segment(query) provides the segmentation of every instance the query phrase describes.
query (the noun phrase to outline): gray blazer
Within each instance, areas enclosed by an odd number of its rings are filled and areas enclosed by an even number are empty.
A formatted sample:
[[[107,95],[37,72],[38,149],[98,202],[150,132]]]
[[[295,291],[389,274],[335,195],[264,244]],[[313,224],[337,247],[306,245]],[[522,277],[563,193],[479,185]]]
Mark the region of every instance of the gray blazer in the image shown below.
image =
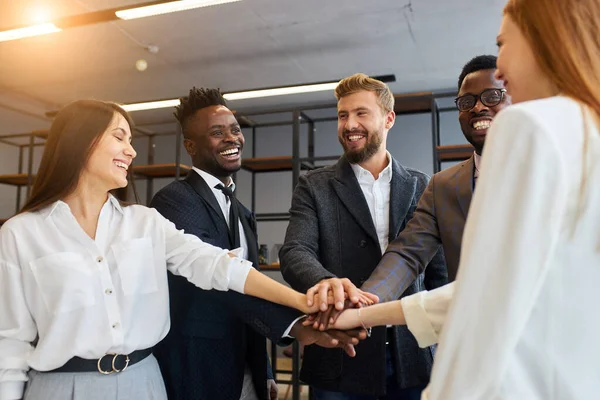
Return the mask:
[[[425,268],[442,245],[447,265],[449,281],[454,281],[457,273],[460,257],[462,237],[468,211],[473,192],[474,158],[468,160],[435,174],[431,179],[419,202],[413,217],[406,227],[388,247],[380,263],[362,289],[377,294],[382,302],[396,299]]]
[[[335,165],[312,171],[301,177],[293,195],[290,220],[284,244],[280,251],[281,271],[285,280],[296,290],[304,292],[323,279],[334,277],[347,277],[357,286],[362,285],[369,277],[382,256],[375,228],[367,203],[354,173],[348,161],[343,156]],[[386,331],[384,327],[373,329],[372,336],[357,346],[357,356],[351,359],[340,349],[325,349],[311,345],[305,348],[301,379],[313,386],[328,390],[365,395],[379,396],[385,394],[386,378],[385,351]],[[389,236],[392,241],[411,217],[419,199],[428,182],[428,175],[402,166],[393,159],[393,172],[391,182]],[[395,327],[393,341],[398,382],[402,388],[428,384],[433,358],[432,348],[420,349],[406,327]],[[421,275],[405,294],[411,294],[426,288],[438,287],[446,283],[446,268],[441,255],[429,266],[427,278]]]

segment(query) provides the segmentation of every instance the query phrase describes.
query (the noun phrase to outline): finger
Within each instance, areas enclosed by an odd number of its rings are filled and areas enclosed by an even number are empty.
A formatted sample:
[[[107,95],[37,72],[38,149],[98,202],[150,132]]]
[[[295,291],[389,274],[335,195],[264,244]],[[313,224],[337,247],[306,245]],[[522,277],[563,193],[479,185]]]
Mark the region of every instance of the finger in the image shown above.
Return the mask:
[[[343,286],[344,286],[344,290],[347,294],[349,299],[354,303],[358,303],[359,299],[359,290],[348,278],[342,280]]]
[[[313,325],[316,319],[316,315],[315,314],[311,314],[311,315],[302,321],[302,325],[305,326],[309,326]]]
[[[359,293],[361,296],[361,297],[369,299],[372,303],[378,303],[379,301],[379,300],[378,296],[372,293],[366,292],[359,289],[358,288]]]
[[[343,343],[353,344],[357,344],[359,343],[359,339],[350,335],[343,331],[335,330],[329,330],[328,333],[330,336],[335,338],[339,341]]]
[[[306,294],[307,298],[307,303],[308,307],[311,307],[313,304],[313,299],[315,295],[318,291],[319,284],[317,284],[309,289]]]
[[[329,321],[330,326],[331,325],[335,324],[335,323],[340,315],[341,315],[343,311],[335,310],[332,311]]]
[[[331,306],[330,306],[327,311],[324,312],[320,314],[319,321],[319,328],[322,332],[328,328],[330,316],[332,312],[335,309]]]
[[[350,357],[354,357],[356,356],[356,352],[353,344],[342,344],[338,347],[341,347]]]
[[[344,302],[345,296],[345,286],[342,282],[344,281],[339,279],[333,279],[332,282],[331,287],[333,294],[336,309],[341,310],[343,309]]]
[[[322,311],[326,311],[328,307],[328,293],[330,288],[330,284],[328,283],[322,282],[319,288],[318,295],[320,306],[320,310]]]

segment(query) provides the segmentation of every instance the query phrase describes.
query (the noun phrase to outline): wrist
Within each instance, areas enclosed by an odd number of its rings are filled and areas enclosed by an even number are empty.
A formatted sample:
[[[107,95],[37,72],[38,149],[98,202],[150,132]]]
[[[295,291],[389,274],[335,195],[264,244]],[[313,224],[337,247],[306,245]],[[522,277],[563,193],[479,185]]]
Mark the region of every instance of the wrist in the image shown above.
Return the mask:
[[[296,294],[294,300],[294,308],[295,308],[305,314],[309,314],[310,312],[307,302],[307,297],[306,295],[302,293],[296,292]]]

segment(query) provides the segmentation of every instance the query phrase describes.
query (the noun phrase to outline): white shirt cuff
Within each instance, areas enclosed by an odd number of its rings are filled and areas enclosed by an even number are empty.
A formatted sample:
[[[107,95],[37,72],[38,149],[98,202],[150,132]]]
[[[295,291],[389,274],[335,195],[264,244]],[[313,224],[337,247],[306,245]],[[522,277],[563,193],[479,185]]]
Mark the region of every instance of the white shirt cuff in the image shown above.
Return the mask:
[[[438,336],[429,319],[424,303],[424,298],[428,291],[423,291],[410,296],[405,297],[401,299],[401,303],[407,326],[409,330],[417,340],[419,347],[424,348],[432,345],[438,343]]]
[[[307,317],[307,315],[303,315],[299,317],[292,322],[285,331],[282,336],[282,338],[287,338],[296,339],[288,334],[290,333],[290,332],[293,327],[297,322],[306,317]]]
[[[24,393],[24,388],[25,382],[21,381],[7,381],[5,382],[0,382],[0,400],[17,400],[22,398]]]
[[[238,248],[231,250],[229,250],[229,252],[240,258],[245,259],[246,259],[245,251],[243,247],[238,247]]]
[[[241,258],[230,258],[229,278],[229,282],[228,289],[236,291],[240,293],[244,293],[245,284],[250,270],[253,269],[252,263],[248,261]]]

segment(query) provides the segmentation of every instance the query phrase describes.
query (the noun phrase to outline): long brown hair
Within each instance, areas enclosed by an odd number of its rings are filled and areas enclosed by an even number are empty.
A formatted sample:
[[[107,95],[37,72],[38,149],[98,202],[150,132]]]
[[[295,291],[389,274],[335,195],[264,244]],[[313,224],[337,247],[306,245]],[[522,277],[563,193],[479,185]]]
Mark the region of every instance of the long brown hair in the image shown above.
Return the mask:
[[[509,0],[504,9],[504,13],[512,18],[519,28],[533,50],[536,61],[546,75],[563,95],[570,97],[588,106],[595,114],[597,122],[600,122],[600,2],[596,0]]]
[[[107,130],[117,113],[123,116],[132,128],[133,123],[128,113],[115,103],[93,100],[78,100],[62,108],[56,116],[51,126],[38,171],[32,187],[31,194],[21,212],[38,210],[68,196],[76,189],[81,173],[89,158],[103,134]],[[132,167],[128,173],[129,182],[133,182],[131,175]]]

